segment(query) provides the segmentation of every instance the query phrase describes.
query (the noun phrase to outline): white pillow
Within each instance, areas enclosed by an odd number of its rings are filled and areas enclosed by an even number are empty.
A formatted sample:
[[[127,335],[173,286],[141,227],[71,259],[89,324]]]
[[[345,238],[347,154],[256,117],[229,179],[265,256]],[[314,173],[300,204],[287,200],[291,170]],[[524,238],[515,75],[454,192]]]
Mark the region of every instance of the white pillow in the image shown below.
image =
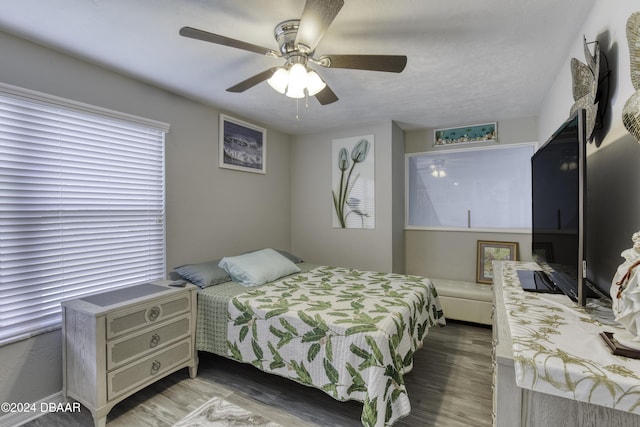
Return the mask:
[[[220,261],[219,266],[227,272],[233,280],[245,286],[255,286],[276,280],[282,277],[295,273],[300,272],[300,268],[283,255],[272,249],[269,248],[233,257],[225,257]]]

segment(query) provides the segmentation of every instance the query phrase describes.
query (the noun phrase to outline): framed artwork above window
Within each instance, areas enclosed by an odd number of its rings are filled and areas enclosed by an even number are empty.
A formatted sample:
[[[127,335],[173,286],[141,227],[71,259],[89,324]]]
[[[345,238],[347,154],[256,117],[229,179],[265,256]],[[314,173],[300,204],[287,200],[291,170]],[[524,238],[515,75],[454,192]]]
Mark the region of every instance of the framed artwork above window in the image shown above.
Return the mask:
[[[455,144],[459,144],[481,142],[497,142],[497,122],[482,124],[439,129],[434,130],[434,146],[439,146]]]

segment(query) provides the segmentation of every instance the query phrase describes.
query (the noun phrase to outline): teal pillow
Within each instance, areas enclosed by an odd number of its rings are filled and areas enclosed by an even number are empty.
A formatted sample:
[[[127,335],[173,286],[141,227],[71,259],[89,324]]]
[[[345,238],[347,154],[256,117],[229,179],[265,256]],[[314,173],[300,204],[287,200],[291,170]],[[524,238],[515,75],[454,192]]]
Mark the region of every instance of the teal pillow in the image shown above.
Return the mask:
[[[276,280],[282,277],[302,271],[293,262],[273,249],[265,249],[233,257],[225,257],[220,261],[219,266],[226,271],[233,280],[245,286],[255,286]]]
[[[204,288],[226,282],[231,281],[231,278],[227,272],[218,266],[220,260],[218,259],[212,261],[194,264],[188,264],[174,268],[174,271],[186,280],[202,288]]]

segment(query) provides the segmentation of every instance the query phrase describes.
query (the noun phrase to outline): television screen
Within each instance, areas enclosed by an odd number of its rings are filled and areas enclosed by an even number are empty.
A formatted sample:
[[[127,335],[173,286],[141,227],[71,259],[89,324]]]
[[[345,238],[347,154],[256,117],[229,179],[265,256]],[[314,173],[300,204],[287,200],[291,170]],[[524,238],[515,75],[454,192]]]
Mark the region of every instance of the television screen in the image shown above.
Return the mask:
[[[532,157],[532,253],[534,258],[542,268],[545,277],[557,291],[561,291],[578,303],[584,305],[586,296],[583,288],[584,278],[584,193],[586,160],[585,147],[585,117],[584,110],[577,110]]]

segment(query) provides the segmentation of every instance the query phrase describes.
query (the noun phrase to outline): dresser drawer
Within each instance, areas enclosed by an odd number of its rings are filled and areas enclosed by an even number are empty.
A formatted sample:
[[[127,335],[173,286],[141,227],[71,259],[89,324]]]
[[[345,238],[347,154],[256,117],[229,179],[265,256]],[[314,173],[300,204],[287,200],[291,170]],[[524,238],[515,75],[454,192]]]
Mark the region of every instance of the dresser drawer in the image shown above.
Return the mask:
[[[138,305],[131,309],[119,311],[111,313],[106,316],[106,331],[107,339],[115,338],[121,335],[139,328],[158,323],[173,316],[183,313],[191,312],[191,300],[189,292],[185,292],[170,298],[159,298],[143,304]]]
[[[192,356],[192,350],[191,341],[187,339],[149,356],[136,363],[131,364],[116,370],[108,374],[107,385],[107,399],[111,400],[133,389],[155,381],[164,374],[180,364],[190,360]]]
[[[142,330],[132,335],[128,335],[111,341],[107,343],[107,369],[110,370],[145,355],[158,350],[179,339],[190,336],[191,326],[191,318],[190,314],[184,315]]]

